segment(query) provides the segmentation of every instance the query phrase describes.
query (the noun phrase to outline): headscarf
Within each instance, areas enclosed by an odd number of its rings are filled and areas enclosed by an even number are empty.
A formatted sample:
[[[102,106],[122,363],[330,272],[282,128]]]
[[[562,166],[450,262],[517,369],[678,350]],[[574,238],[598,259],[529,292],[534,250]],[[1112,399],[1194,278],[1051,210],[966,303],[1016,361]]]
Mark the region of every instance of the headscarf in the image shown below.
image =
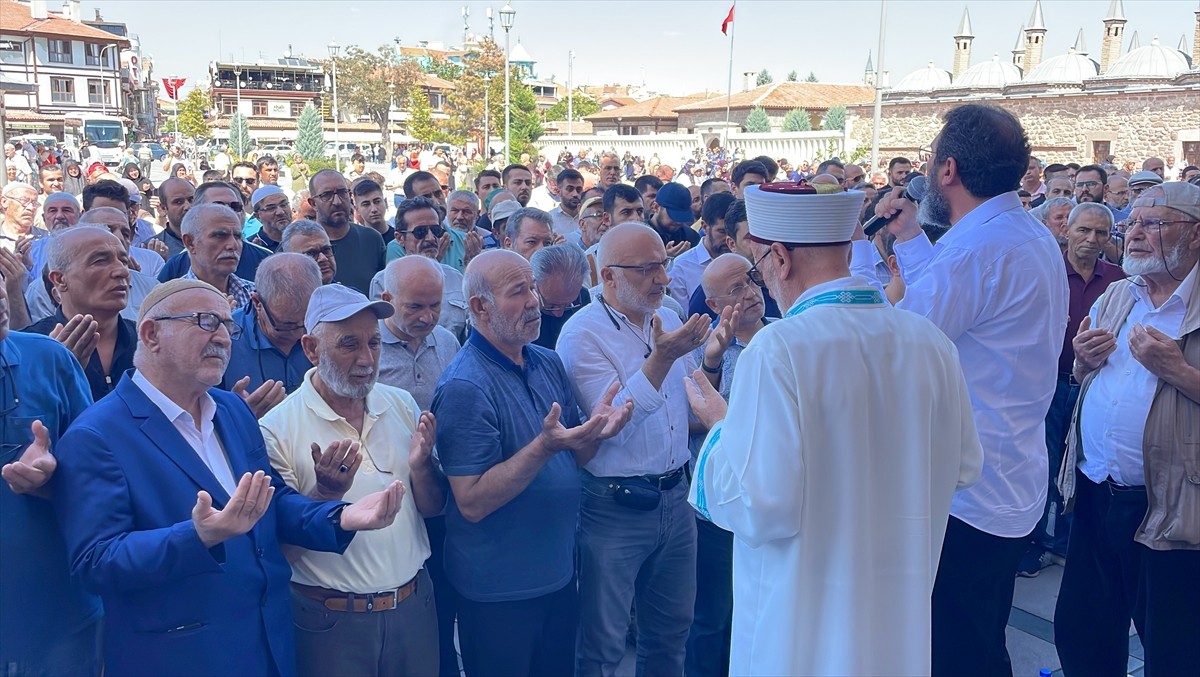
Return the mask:
[[[143,197],[143,204],[149,206],[149,199],[154,191],[154,186],[147,175],[141,172],[141,168],[138,165],[128,164],[123,167],[122,174],[123,177],[132,181],[137,185],[139,192]],[[140,177],[134,178],[129,175],[133,171],[137,171]]]
[[[64,186],[63,191],[76,195],[81,195],[86,184],[86,180],[82,168],[76,160],[68,159],[64,164]],[[73,177],[70,171],[72,167],[79,171],[79,176]]]

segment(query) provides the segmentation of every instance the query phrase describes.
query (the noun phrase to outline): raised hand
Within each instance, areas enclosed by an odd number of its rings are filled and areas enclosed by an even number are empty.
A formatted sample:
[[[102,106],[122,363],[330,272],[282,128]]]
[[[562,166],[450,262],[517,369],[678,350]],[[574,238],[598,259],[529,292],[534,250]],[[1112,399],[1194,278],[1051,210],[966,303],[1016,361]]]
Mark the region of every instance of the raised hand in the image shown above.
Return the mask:
[[[604,396],[591,411],[591,418],[606,417],[606,424],[596,433],[595,441],[601,441],[612,437],[619,433],[632,417],[633,403],[632,398],[620,407],[614,407],[612,403],[621,386],[620,381],[614,381]]]
[[[711,333],[705,346],[703,358],[704,364],[710,368],[719,369],[725,352],[734,339],[735,333],[734,329],[740,321],[741,303],[730,306],[726,306],[722,311],[716,328]]]
[[[685,240],[672,244],[665,247],[668,258],[675,258],[689,250],[691,247],[689,243]]]
[[[697,370],[689,377],[684,377],[686,391],[689,403],[698,420],[707,428],[711,429],[714,425],[725,418],[727,414],[728,405],[701,371]]]
[[[1169,375],[1182,374],[1187,366],[1180,344],[1154,327],[1134,323],[1129,334],[1129,345],[1132,356],[1150,372],[1165,381]]]
[[[240,479],[234,492],[226,506],[221,511],[214,508],[210,494],[202,489],[197,494],[197,502],[192,511],[192,520],[199,539],[206,548],[210,548],[232,538],[248,533],[266,512],[275,490],[271,483],[271,478],[260,470],[253,474],[245,473]]]
[[[463,260],[464,266],[482,251],[483,245],[483,241],[480,235],[473,228],[466,236],[464,244],[465,250]]]
[[[1072,343],[1076,358],[1076,365],[1083,374],[1089,373],[1101,367],[1107,359],[1116,349],[1116,337],[1110,332],[1100,329],[1091,329],[1091,319],[1090,315],[1084,318]]]
[[[451,244],[451,235],[446,231],[438,240],[438,245],[437,260],[440,262],[445,256]]]
[[[405,491],[403,483],[397,480],[383,490],[368,495],[345,507],[340,515],[340,527],[346,531],[361,531],[381,529],[392,524],[400,509]]]
[[[57,467],[57,461],[50,451],[50,442],[47,428],[36,419],[31,425],[35,440],[22,454],[19,460],[5,465],[0,469],[0,474],[14,494],[29,494],[49,499],[47,484]]]
[[[546,453],[551,455],[565,449],[576,450],[587,450],[592,449],[598,436],[608,423],[608,414],[593,415],[587,422],[572,428],[566,428],[561,421],[561,406],[555,401],[543,422],[542,436]]]
[[[255,390],[249,394],[245,391],[250,382],[250,376],[244,376],[235,383],[232,390],[241,397],[251,409],[257,419],[261,419],[264,415],[286,398],[286,392],[282,382],[269,379],[265,381]]]
[[[670,332],[664,332],[661,325],[661,318],[656,314],[652,319],[652,355],[656,354],[673,362],[702,344],[708,338],[710,330],[710,322],[707,316],[700,314],[694,314],[679,328]]]
[[[409,448],[409,457],[408,461],[410,469],[424,466],[430,463],[432,459],[432,450],[436,441],[436,420],[433,414],[429,412],[423,412],[420,416],[418,425],[411,438]]]
[[[875,215],[886,218],[896,216],[887,226],[888,230],[901,242],[914,238],[922,232],[917,219],[917,207],[913,202],[902,196],[904,192],[902,188],[893,188],[876,204]],[[929,179],[936,180],[936,176]]]
[[[99,342],[98,324],[91,314],[86,315],[76,315],[69,320],[65,326],[59,322],[50,333],[50,337],[58,341],[68,348],[82,366],[86,367]]]
[[[346,439],[333,441],[323,452],[318,444],[314,442],[310,447],[317,484],[314,498],[321,500],[341,500],[352,485],[354,477],[362,463],[359,443]]]
[[[169,258],[168,248],[165,242],[155,239],[151,239],[146,241],[139,246],[143,247],[148,250],[153,251],[161,256],[166,260]]]

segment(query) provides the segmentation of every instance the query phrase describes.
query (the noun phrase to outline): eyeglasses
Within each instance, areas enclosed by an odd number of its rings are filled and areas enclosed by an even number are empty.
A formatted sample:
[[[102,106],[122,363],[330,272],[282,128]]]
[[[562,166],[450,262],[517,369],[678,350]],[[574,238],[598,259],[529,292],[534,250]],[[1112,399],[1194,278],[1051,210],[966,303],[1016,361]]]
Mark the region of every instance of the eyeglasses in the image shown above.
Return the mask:
[[[1078,182],[1074,185],[1078,188],[1091,188],[1100,186],[1102,184],[1098,181],[1081,181],[1083,182]]]
[[[233,177],[232,181],[239,184],[243,184],[252,185],[258,183],[258,179],[251,177]]]
[[[277,331],[283,333],[288,333],[297,331],[304,328],[304,324],[296,322],[280,322],[276,321],[264,300],[258,297],[258,302],[262,309],[270,325]]]
[[[273,204],[262,204],[256,211],[267,213],[282,210],[290,211],[290,204],[286,200]]]
[[[1118,229],[1124,229],[1120,232],[1126,232],[1130,231],[1135,227],[1140,227],[1148,232],[1156,232],[1161,230],[1164,226],[1182,223],[1195,223],[1195,221],[1183,220],[1142,219],[1132,219],[1117,223]]]
[[[13,196],[5,196],[5,200],[11,200],[20,203],[25,208],[30,208],[36,206],[37,202],[37,197],[29,198],[21,198]]]
[[[751,282],[760,287],[764,286],[765,282],[762,273],[757,266],[771,253],[769,248],[763,255],[753,262],[751,268],[747,271],[747,275]]]
[[[730,289],[728,293],[723,295],[717,296],[714,298],[731,298],[735,299],[742,298],[746,295],[747,291],[753,288],[757,288],[760,286],[752,280],[748,274],[746,275],[751,284],[739,284]]]
[[[223,201],[214,200],[209,203],[212,204],[217,204],[225,206],[231,209],[236,213],[240,213],[244,207],[243,203],[239,201],[221,202]]]
[[[306,250],[300,253],[318,262],[321,257],[333,258],[334,251],[331,245],[326,245],[319,248],[315,248]]]
[[[581,215],[580,219],[599,218],[603,216],[604,212],[595,212],[597,213],[585,214]]]
[[[435,239],[441,238],[445,233],[444,227],[433,225],[435,226],[420,226],[407,230],[400,231],[401,234],[411,234],[416,240],[424,240],[431,231]]]
[[[345,189],[338,189],[323,192],[314,196],[316,199],[326,203],[332,202],[335,197],[342,201],[348,200],[350,196],[349,190]]]
[[[666,260],[640,265],[625,265],[611,264],[606,267],[636,271],[643,277],[651,276],[666,272],[667,268],[672,259],[664,259]]]
[[[155,321],[170,320],[185,320],[197,325],[203,330],[214,334],[222,325],[227,330],[231,338],[237,340],[242,334],[242,328],[231,319],[223,319],[215,313],[207,312],[192,313],[162,316],[150,318]]]

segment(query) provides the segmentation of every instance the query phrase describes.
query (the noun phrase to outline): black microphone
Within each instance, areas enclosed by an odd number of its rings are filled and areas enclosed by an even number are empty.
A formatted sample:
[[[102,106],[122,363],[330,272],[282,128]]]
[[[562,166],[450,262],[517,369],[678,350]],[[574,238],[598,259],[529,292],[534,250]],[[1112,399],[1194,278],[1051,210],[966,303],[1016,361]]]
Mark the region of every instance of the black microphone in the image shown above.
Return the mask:
[[[906,199],[915,204],[919,204],[925,196],[927,186],[926,179],[923,175],[915,175],[908,183],[899,197]],[[864,224],[864,232],[868,239],[892,221],[900,212],[887,217],[874,216]]]

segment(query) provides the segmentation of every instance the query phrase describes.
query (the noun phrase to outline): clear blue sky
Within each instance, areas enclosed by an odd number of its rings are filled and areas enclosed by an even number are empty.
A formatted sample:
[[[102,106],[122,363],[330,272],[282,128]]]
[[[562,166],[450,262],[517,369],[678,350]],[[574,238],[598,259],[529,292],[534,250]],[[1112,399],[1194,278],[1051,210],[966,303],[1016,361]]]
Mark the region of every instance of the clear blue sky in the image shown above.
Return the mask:
[[[329,41],[373,48],[397,38],[411,47],[421,40],[441,41],[451,46],[462,44],[462,6],[469,6],[471,31],[481,34],[487,31],[486,7],[494,8],[497,42],[504,43],[497,13],[504,2],[345,0],[318,3],[306,0],[196,1],[172,0],[83,0],[83,14],[90,18],[98,7],[107,20],[124,21],[141,40],[144,52],[154,55],[156,76],[180,75],[189,78],[185,91],[205,77],[210,60],[278,58],[291,43],[296,54],[325,55]],[[511,43],[520,41],[537,62],[538,75],[566,82],[568,50],[575,50],[575,81],[579,84],[640,83],[666,94],[726,90],[730,40],[718,30],[732,0],[554,0],[512,0],[516,14]],[[737,7],[733,88],[740,89],[741,72],[767,68],[778,81],[795,68],[803,79],[811,70],[824,82],[860,83],[868,51],[876,52],[881,0],[826,0],[818,3],[789,0],[739,0]],[[965,5],[970,8],[974,34],[972,64],[991,58],[993,52],[1008,61],[1020,27],[1031,17],[1033,0],[889,0],[885,66],[894,82],[930,61],[949,71],[955,33]],[[1042,0],[1047,29],[1045,57],[1065,53],[1082,27],[1090,55],[1098,61],[1108,0]],[[1185,34],[1190,49],[1199,0],[1125,0],[1126,44],[1135,30],[1144,46],[1157,34],[1163,44],[1174,47]]]

